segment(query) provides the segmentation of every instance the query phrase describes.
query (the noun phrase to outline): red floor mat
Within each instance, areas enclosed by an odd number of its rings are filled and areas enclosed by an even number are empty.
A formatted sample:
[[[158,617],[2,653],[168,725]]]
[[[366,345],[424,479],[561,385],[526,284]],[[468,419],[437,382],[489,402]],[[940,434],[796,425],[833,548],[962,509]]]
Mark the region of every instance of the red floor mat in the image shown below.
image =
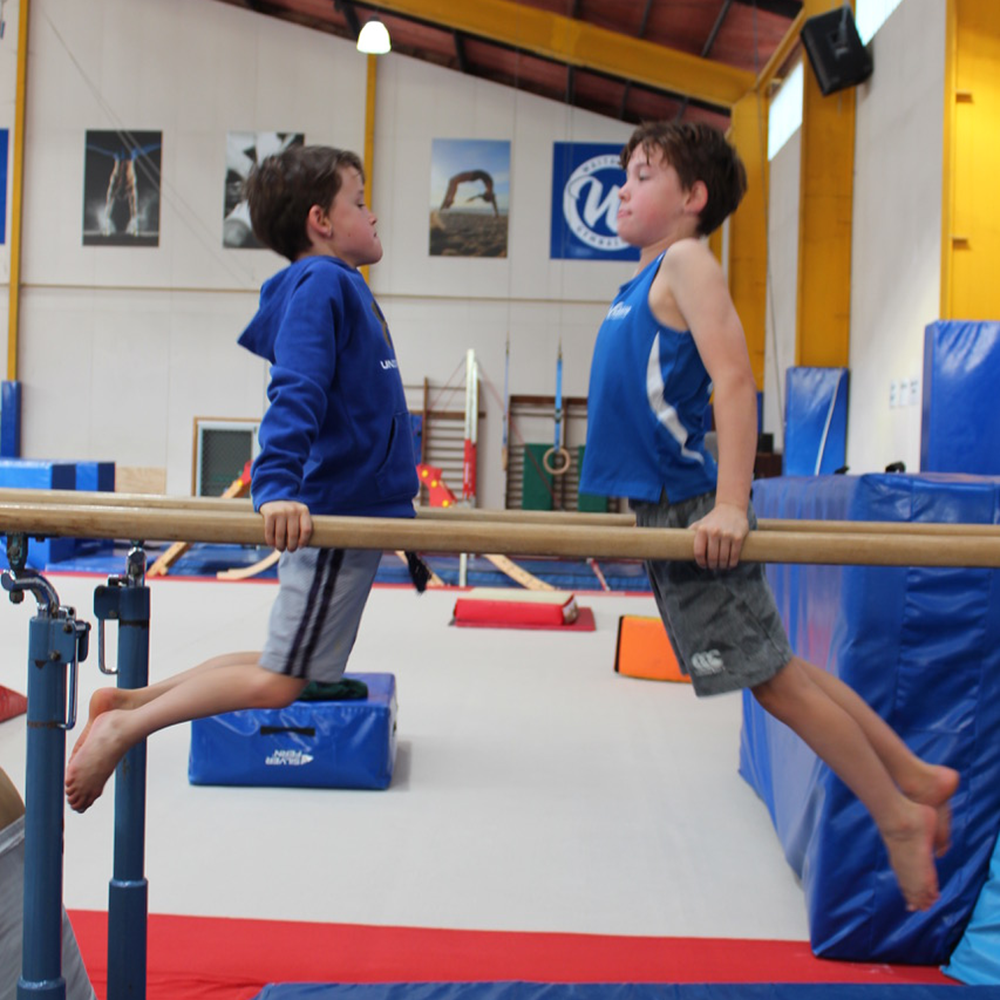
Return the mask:
[[[349,983],[505,981],[513,980],[560,983],[626,982],[637,983],[825,983],[952,984],[937,968],[846,963],[814,958],[806,942],[658,938],[573,934],[465,931],[155,915],[149,917],[147,1000],[250,1000],[268,983],[310,982]],[[69,912],[98,997],[105,997],[107,970],[107,913],[88,911]]]
[[[593,611],[588,607],[579,607],[576,621],[566,624],[527,624],[522,622],[480,621],[474,621],[453,619],[451,624],[460,627],[541,630],[564,632],[579,631],[595,631],[596,626]]]

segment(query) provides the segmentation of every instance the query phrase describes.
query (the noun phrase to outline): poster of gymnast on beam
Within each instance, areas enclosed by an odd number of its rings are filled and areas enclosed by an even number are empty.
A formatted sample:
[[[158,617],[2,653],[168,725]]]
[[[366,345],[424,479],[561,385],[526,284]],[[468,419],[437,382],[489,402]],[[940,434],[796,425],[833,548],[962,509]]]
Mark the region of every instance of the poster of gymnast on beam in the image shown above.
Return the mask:
[[[243,184],[253,167],[269,156],[281,152],[287,148],[304,145],[305,138],[304,133],[267,131],[229,131],[226,140],[226,169],[223,217],[223,246],[227,248],[262,249],[263,245],[254,236],[251,225],[248,205],[243,196]]]
[[[157,247],[159,242],[162,132],[156,131],[109,131],[87,130],[85,138],[84,201],[83,212],[83,246],[134,246]]]
[[[510,166],[510,142],[499,140],[467,140],[435,139],[432,143],[429,244],[430,256],[491,257],[507,257]]]

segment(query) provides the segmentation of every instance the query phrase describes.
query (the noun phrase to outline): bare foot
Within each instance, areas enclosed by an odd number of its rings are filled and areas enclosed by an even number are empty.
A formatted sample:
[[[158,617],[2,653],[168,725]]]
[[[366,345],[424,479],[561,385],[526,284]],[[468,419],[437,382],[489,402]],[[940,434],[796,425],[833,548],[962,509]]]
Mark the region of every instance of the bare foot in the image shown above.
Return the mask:
[[[78,743],[79,752],[74,754],[67,767],[65,784],[67,801],[74,811],[83,812],[98,798],[120,759],[129,748],[121,726],[123,711],[111,710],[100,714],[88,725],[89,733],[86,741],[81,747],[82,739]]]
[[[72,761],[83,745],[88,736],[95,719],[106,711],[130,707],[130,690],[109,687],[99,689],[93,693],[90,700],[88,720],[72,749],[69,760]]]
[[[920,804],[933,807],[937,814],[937,820],[934,841],[934,849],[936,857],[942,857],[950,847],[951,813],[950,800],[959,786],[960,777],[958,772],[951,768],[938,765],[926,765],[926,771],[921,780],[910,789],[904,789],[904,793],[912,800]]]
[[[931,806],[913,804],[908,816],[901,824],[891,830],[883,831],[883,836],[889,855],[890,862],[909,911],[930,909],[939,897],[937,874],[933,859],[933,851],[937,825],[937,811]]]

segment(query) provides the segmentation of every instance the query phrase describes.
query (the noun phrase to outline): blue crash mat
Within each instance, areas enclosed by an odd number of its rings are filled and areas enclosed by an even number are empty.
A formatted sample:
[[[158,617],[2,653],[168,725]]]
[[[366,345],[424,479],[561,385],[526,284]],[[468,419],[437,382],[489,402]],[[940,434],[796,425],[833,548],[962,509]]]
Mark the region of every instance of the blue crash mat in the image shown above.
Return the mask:
[[[771,984],[555,984],[518,982],[482,982],[478,983],[355,984],[290,984],[266,986],[255,1000],[905,1000],[985,1000],[989,996],[996,997],[996,991],[986,987],[930,986],[919,985]]]
[[[767,569],[795,653],[835,673],[856,690],[922,758],[958,769],[962,786],[953,800],[953,847],[937,865],[943,898],[929,913],[907,913],[874,825],[864,808],[796,736],[764,713],[745,692],[740,771],[766,802],[788,861],[801,878],[807,902],[812,949],[818,956],[856,960],[930,964],[945,962],[957,944],[983,886],[1000,822],[1000,573],[996,570],[795,566],[772,566]],[[1000,522],[1000,479],[928,474],[809,477],[760,480],[753,487],[758,516],[858,520]]]

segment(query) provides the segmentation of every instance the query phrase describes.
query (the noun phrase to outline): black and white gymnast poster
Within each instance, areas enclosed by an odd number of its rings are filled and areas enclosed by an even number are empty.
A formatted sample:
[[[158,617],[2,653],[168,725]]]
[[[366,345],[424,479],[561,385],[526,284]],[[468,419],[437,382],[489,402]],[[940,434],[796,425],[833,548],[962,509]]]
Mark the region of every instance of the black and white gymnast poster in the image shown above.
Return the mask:
[[[225,193],[223,215],[223,246],[229,248],[263,248],[252,232],[248,206],[242,192],[243,183],[253,167],[268,156],[282,151],[287,148],[304,145],[305,137],[303,133],[281,132],[232,132],[227,132]]]
[[[157,247],[159,240],[162,133],[157,131],[109,131],[87,130],[85,141],[83,241],[84,246],[136,246]]]

